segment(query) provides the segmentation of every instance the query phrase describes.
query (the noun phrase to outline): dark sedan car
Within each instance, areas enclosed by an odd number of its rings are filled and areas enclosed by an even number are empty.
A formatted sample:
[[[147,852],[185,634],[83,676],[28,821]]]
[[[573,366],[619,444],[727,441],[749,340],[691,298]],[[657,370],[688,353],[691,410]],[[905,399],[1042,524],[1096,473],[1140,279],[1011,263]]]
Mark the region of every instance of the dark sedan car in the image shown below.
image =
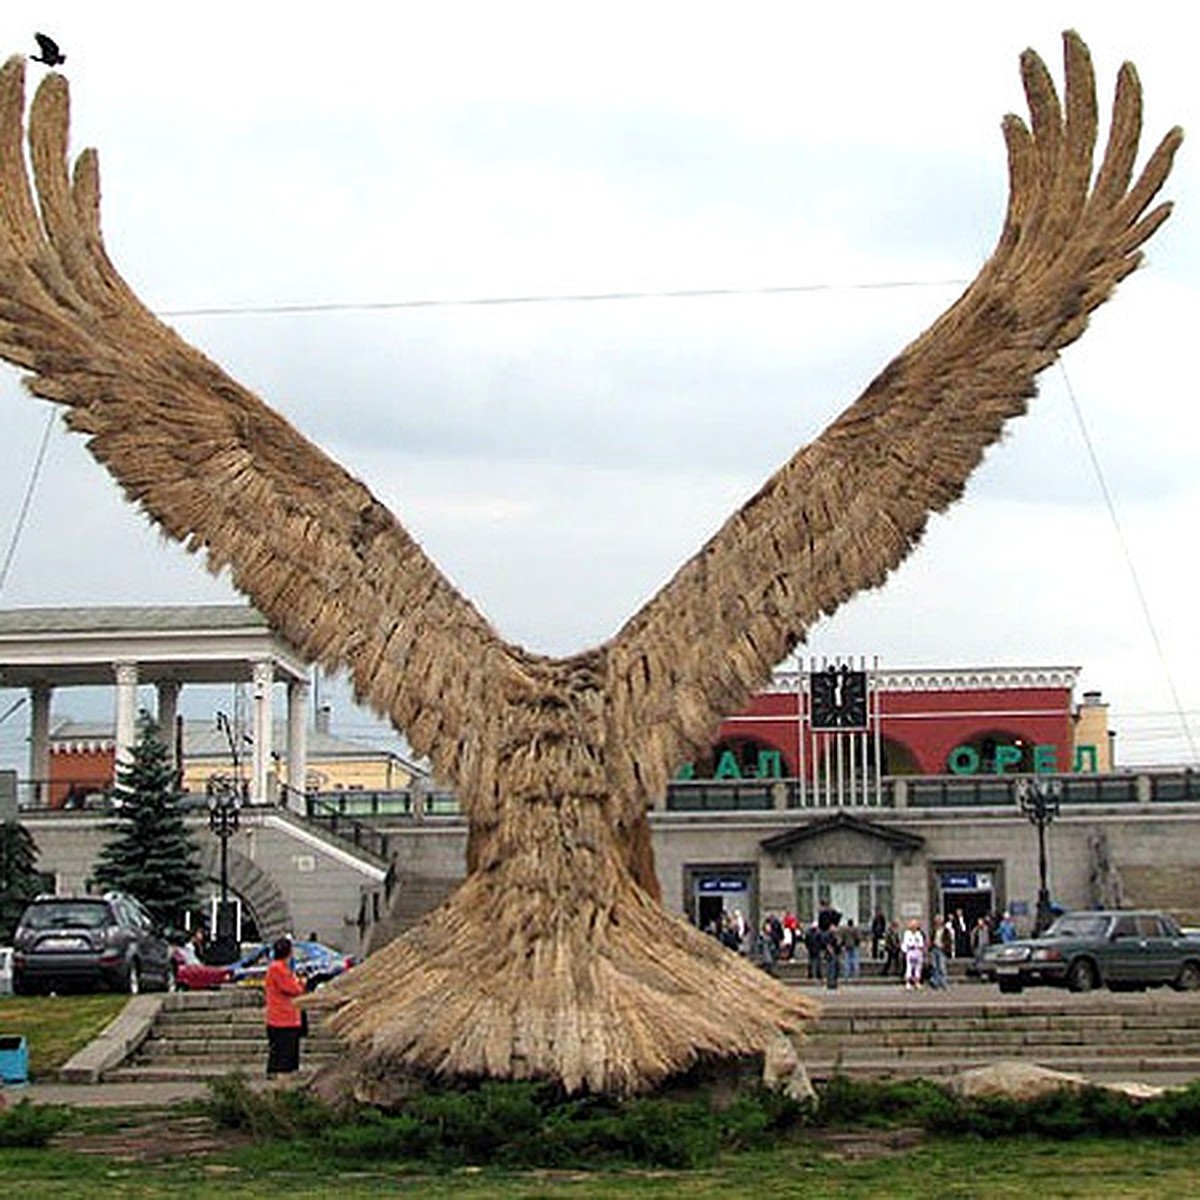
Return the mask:
[[[984,953],[979,972],[983,978],[995,980],[1003,993],[1015,993],[1030,985],[1058,985],[1080,993],[1103,985],[1115,990],[1167,985],[1179,990],[1200,989],[1200,938],[1185,935],[1172,917],[1156,911],[1089,911],[1062,914],[1040,937],[991,945]]]

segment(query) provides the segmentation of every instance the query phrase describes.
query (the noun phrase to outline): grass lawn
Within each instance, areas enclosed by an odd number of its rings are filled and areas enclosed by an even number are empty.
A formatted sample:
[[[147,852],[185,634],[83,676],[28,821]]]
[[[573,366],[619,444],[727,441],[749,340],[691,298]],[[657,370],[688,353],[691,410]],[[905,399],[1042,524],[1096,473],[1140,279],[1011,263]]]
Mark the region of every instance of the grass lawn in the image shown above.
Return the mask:
[[[340,1200],[396,1193],[420,1197],[573,1198],[577,1200],[676,1197],[702,1199],[750,1196],[825,1198],[890,1197],[956,1198],[1153,1197],[1200,1195],[1200,1139],[1083,1140],[1059,1143],[1031,1140],[930,1139],[910,1150],[874,1153],[862,1159],[831,1146],[811,1143],[800,1133],[773,1151],[730,1155],[715,1167],[698,1171],[502,1172],[490,1168],[457,1170],[440,1175],[423,1174],[396,1162],[331,1163],[328,1158],[309,1157],[299,1145],[233,1146],[213,1153],[156,1161],[131,1161],[122,1153],[100,1156],[64,1149],[0,1151],[0,1193],[29,1196],[53,1195],[58,1200],[96,1196],[199,1196],[222,1192],[243,1197],[324,1197],[336,1192]]]
[[[0,1034],[25,1036],[29,1052],[30,1075],[34,1078],[45,1079],[102,1030],[121,1010],[129,997],[121,995],[97,994],[89,995],[18,997],[0,997]]]
[[[253,1139],[246,1127],[217,1127],[202,1104],[155,1110],[71,1109],[69,1126],[44,1149],[0,1149],[0,1195],[67,1200],[96,1197],[208,1197],[215,1193],[250,1197],[366,1197],[397,1193],[426,1198],[490,1197],[535,1200],[561,1197],[573,1200],[787,1198],[854,1200],[863,1197],[969,1200],[1200,1196],[1200,1133],[1174,1138],[1143,1136],[1074,1139],[920,1135],[919,1131],[793,1127],[770,1149],[723,1154],[713,1166],[691,1170],[508,1170],[490,1166],[435,1171],[398,1159],[368,1157],[367,1142],[343,1142],[338,1150],[314,1141]],[[125,996],[0,998],[0,1033],[22,1034],[30,1044],[32,1072],[45,1077],[94,1036],[123,1007]],[[1175,1129],[1200,1127],[1196,1109],[1186,1107]]]

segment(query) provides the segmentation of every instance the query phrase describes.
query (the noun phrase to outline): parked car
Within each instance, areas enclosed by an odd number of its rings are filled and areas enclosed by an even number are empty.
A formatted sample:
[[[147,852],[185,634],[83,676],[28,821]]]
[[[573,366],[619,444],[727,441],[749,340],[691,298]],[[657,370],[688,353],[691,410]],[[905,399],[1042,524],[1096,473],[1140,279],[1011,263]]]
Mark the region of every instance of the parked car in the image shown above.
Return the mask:
[[[3,946],[0,950],[0,995],[8,995],[12,993],[12,958],[13,952],[11,947]]]
[[[188,960],[180,946],[174,944],[171,948],[172,966],[175,985],[179,990],[213,990],[232,980],[232,972],[228,966],[216,966]]]
[[[1031,985],[1057,985],[1082,993],[1103,985],[1115,990],[1167,985],[1179,990],[1200,990],[1200,938],[1185,935],[1173,918],[1157,911],[1068,912],[1057,918],[1043,934],[1035,938],[994,944],[985,950],[979,972],[983,978],[995,980],[1002,992],[1015,993]]]
[[[101,896],[41,896],[27,906],[15,931],[12,973],[13,991],[21,996],[51,991],[105,989],[135,993],[144,990],[169,990],[172,983],[170,947],[145,908],[136,899],[115,891]]]
[[[310,991],[347,970],[353,965],[354,959],[320,943],[309,941],[293,942],[293,968]],[[233,982],[245,986],[263,986],[267,969],[272,957],[272,943],[263,943],[250,951],[230,967]]]

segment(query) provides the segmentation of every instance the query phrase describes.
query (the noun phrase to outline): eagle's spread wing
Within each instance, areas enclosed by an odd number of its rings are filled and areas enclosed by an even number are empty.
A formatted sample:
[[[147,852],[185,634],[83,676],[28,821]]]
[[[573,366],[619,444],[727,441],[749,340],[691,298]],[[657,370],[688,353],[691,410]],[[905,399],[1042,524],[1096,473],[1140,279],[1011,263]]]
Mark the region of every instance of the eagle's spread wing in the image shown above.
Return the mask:
[[[621,631],[609,648],[610,766],[634,804],[660,794],[681,758],[710,744],[722,716],[739,709],[813,624],[862,589],[879,585],[916,545],[932,512],[942,510],[961,494],[966,480],[1007,420],[1024,412],[1038,373],[1084,330],[1089,315],[1140,262],[1140,247],[1169,215],[1169,204],[1151,208],[1183,135],[1176,128],[1164,138],[1135,182],[1133,172],[1141,129],[1141,96],[1136,74],[1128,64],[1120,71],[1107,149],[1093,179],[1097,122],[1094,77],[1087,49],[1077,35],[1067,32],[1065,110],[1042,61],[1030,50],[1022,57],[1022,73],[1033,122],[1005,119],[1011,189],[1007,216],[997,247],[970,287],[936,323],[889,364],[853,405],[773,476]]]
[[[235,584],[299,651],[330,668],[348,667],[360,698],[389,716],[448,779],[459,776],[467,722],[489,708],[489,690],[498,676],[521,675],[523,655],[499,640],[476,609],[453,588],[371,492],[145,309],[111,265],[100,238],[97,157],[86,150],[67,176],[68,93],[64,80],[51,74],[39,87],[30,115],[28,142],[38,204],[34,202],[25,164],[22,60],[13,58],[0,71],[0,355],[25,370],[31,391],[68,407],[67,419],[135,501],[172,537],[205,554],[213,571],[228,566]]]

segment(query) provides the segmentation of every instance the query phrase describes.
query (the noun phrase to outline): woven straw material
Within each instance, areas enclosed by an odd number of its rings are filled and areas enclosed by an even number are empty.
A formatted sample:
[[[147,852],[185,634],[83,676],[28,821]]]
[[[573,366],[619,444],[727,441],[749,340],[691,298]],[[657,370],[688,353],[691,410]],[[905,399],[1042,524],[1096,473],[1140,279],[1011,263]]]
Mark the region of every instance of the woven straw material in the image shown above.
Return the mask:
[[[1031,120],[1005,119],[1011,198],[997,248],[960,300],[897,357],[817,440],[797,452],[606,645],[560,661],[505,643],[366,488],[146,310],[109,261],[100,236],[98,159],[88,150],[68,169],[68,85],[53,73],[37,88],[26,131],[22,60],[0,69],[0,355],[24,371],[31,392],[57,402],[133,503],[235,584],[304,656],[351,676],[359,699],[390,718],[458,794],[469,823],[468,880],[445,904],[319,998],[369,1068],[460,1076],[545,1076],[577,1089],[641,1091],[698,1060],[763,1052],[779,1035],[799,1032],[812,1006],[659,907],[646,811],[680,763],[709,746],[723,717],[739,709],[817,619],[885,577],[918,542],[930,514],[950,504],[1007,420],[1024,412],[1036,379],[1141,258],[1141,248],[1170,212],[1155,201],[1182,135],[1170,131],[1134,178],[1141,127],[1141,89],[1131,66],[1120,70],[1107,146],[1094,170],[1098,118],[1092,66],[1082,41],[1065,34],[1065,99],[1035,53],[1021,59]]]

